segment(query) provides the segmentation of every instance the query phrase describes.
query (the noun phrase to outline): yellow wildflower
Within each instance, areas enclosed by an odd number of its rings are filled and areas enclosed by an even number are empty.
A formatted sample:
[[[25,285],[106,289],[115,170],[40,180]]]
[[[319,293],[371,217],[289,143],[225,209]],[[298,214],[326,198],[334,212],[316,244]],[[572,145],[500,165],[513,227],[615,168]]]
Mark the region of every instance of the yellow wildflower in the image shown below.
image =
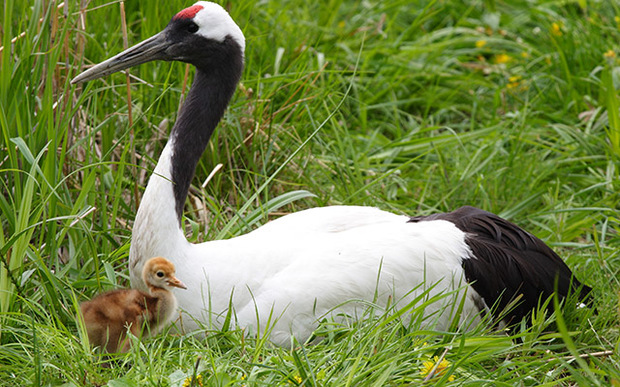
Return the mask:
[[[517,87],[521,84],[522,77],[517,75],[518,76],[510,76],[508,79],[507,89],[513,89]]]
[[[341,20],[338,24],[338,28],[342,28],[341,29],[345,27],[346,25],[345,21],[343,20],[342,22]]]
[[[487,41],[485,40],[478,40],[475,42],[475,46],[478,48],[481,48],[485,46],[487,43]]]
[[[292,379],[298,384],[301,384],[302,380],[302,378],[298,375],[294,375]]]
[[[521,55],[522,58],[529,58],[530,54],[526,51],[522,51],[520,55]]]
[[[494,59],[494,63],[499,64],[504,64],[509,62],[512,58],[508,55],[504,53],[496,55],[495,55]]]
[[[561,26],[559,23],[555,22],[553,22],[551,27],[551,31],[552,35],[558,36],[562,36],[562,33]]]
[[[616,56],[616,54],[614,50],[610,49],[603,54],[605,58],[615,58]]]
[[[614,19],[617,24],[620,24],[620,16],[615,16]]]
[[[419,373],[424,377],[428,377],[431,372],[435,367],[435,370],[431,378],[436,377],[441,377],[445,373],[447,368],[450,367],[450,363],[444,358],[440,362],[438,356],[434,356],[432,360],[424,361],[422,368]],[[448,378],[449,381],[453,381],[455,379],[454,375],[450,375]]]
[[[195,379],[196,383],[194,385],[196,386],[203,387],[202,375],[200,374],[198,374]],[[185,379],[182,385],[184,387],[189,387],[192,385],[192,381],[193,377],[191,376]]]

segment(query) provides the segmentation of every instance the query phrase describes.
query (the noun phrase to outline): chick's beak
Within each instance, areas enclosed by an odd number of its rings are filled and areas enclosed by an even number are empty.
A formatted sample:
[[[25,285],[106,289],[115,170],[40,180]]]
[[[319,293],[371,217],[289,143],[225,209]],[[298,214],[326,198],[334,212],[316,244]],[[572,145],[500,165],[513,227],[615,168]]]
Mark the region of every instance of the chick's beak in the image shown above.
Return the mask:
[[[178,279],[174,276],[167,280],[167,284],[170,286],[176,287],[184,289],[187,289],[186,285]]]

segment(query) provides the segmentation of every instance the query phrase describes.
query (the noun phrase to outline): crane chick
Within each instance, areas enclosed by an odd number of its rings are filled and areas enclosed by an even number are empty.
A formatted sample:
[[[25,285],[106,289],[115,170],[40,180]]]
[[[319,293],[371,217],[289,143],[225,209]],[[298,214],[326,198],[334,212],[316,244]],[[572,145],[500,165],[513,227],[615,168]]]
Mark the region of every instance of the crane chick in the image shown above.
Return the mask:
[[[80,307],[90,343],[94,347],[99,347],[110,353],[125,352],[129,349],[130,343],[127,339],[127,330],[137,337],[154,335],[164,326],[171,321],[177,308],[177,300],[169,288],[174,287],[186,289],[185,285],[175,277],[175,267],[171,262],[162,257],[148,259],[142,271],[143,282],[148,286],[149,293],[133,289],[120,289],[104,293],[89,301],[83,302]]]

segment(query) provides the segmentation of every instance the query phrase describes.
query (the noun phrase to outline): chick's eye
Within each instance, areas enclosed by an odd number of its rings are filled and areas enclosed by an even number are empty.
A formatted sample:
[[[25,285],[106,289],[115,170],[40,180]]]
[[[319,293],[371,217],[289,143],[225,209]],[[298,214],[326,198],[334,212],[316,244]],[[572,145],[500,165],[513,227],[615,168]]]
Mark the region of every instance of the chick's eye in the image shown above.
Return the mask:
[[[157,276],[161,278],[164,277],[164,273],[162,271],[158,271],[156,274]]]
[[[193,33],[197,32],[199,28],[198,25],[192,22],[187,27],[187,31],[191,33]]]

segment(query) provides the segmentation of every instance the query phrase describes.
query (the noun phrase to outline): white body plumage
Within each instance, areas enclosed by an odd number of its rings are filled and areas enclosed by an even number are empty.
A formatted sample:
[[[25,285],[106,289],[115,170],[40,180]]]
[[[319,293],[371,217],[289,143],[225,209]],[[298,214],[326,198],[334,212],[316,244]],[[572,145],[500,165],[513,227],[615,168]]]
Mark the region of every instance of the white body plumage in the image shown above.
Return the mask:
[[[249,233],[232,239],[192,244],[188,242],[177,225],[170,168],[173,145],[168,143],[147,186],[134,226],[130,260],[132,286],[144,287],[139,274],[146,258],[155,255],[166,255],[190,290],[176,293],[180,309],[190,316],[182,319],[183,330],[197,329],[196,320],[205,324],[214,323],[216,328],[224,321],[232,299],[232,314],[238,325],[251,333],[271,328],[271,340],[280,345],[290,345],[291,335],[302,342],[309,338],[321,318],[332,312],[355,316],[370,301],[384,307],[389,301],[403,306],[424,292],[428,298],[443,292],[462,290],[427,307],[430,326],[445,330],[454,317],[449,303],[467,290],[462,319],[465,324],[477,314],[476,301],[477,293],[464,282],[462,259],[471,255],[464,233],[451,222],[441,220],[419,223],[409,223],[409,217],[394,214],[370,207],[338,206],[311,209],[291,214],[272,221]]]

